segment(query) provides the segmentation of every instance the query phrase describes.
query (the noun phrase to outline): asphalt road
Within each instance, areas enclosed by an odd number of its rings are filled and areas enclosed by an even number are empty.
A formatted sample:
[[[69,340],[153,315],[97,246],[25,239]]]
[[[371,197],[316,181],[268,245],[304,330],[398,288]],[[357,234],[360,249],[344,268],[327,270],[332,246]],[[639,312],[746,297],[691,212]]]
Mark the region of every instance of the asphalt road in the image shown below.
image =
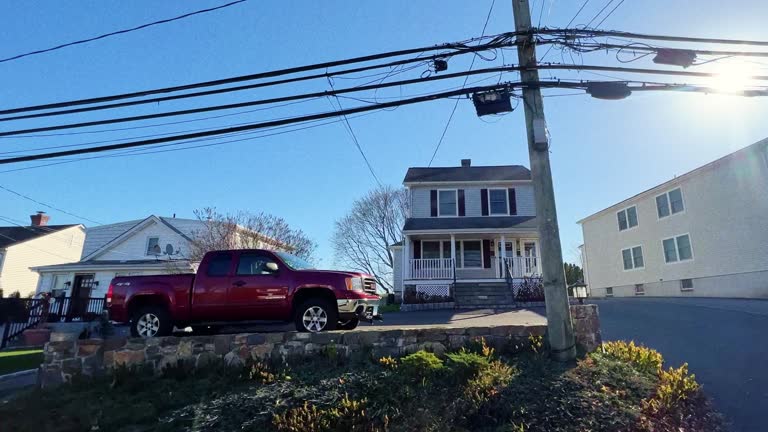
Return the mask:
[[[678,366],[687,361],[689,369],[703,386],[705,391],[713,400],[716,408],[726,416],[733,432],[751,432],[768,431],[768,312],[768,300],[629,298],[598,300],[603,340],[633,340],[660,351],[663,355],[667,366]]]

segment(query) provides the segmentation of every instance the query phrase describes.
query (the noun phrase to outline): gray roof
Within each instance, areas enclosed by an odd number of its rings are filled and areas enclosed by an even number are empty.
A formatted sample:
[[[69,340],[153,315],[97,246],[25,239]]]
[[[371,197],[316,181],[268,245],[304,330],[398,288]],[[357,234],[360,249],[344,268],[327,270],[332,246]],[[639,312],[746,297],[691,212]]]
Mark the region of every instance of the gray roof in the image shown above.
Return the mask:
[[[441,218],[410,218],[406,220],[403,231],[437,230],[453,229],[499,229],[512,228],[535,229],[536,225],[535,217],[531,216],[507,216],[497,217],[463,217]]]
[[[421,167],[413,167],[409,168],[404,179],[403,183],[424,182],[456,182],[479,181],[504,181],[527,180],[531,180],[531,174],[529,169],[520,165],[509,165],[507,166],[481,166],[459,167],[435,167],[431,168]]]
[[[4,248],[19,243],[25,242],[48,234],[72,227],[77,226],[77,224],[72,224],[68,225],[48,225],[40,227],[36,226],[18,226],[0,227],[0,248]]]

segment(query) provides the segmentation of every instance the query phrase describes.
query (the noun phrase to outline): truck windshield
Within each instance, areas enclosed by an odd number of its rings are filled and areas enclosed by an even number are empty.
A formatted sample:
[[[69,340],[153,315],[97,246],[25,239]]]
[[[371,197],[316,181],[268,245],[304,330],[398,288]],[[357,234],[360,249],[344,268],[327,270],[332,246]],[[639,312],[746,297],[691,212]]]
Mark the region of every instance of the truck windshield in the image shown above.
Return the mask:
[[[298,270],[313,269],[314,267],[312,264],[298,257],[288,253],[282,252],[275,252],[285,263],[289,267],[294,270]]]

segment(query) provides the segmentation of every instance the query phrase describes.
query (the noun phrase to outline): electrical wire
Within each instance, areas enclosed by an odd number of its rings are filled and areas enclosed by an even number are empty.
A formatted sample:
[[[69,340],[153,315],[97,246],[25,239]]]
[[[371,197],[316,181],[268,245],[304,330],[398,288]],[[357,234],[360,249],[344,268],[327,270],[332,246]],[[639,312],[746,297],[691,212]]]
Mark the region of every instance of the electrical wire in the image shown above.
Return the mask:
[[[580,7],[576,13],[566,25],[565,27],[566,29],[570,27],[570,26],[580,14],[585,7],[589,2],[591,0],[585,0],[581,7]],[[547,50],[543,56],[542,56],[541,60],[543,63],[543,61],[554,46],[554,44],[550,44]]]
[[[457,109],[460,99],[456,99],[456,100],[443,130],[433,153],[427,166],[430,168],[440,148],[449,127]],[[486,19],[481,32],[481,37],[485,36],[484,35],[495,5],[496,0],[492,0]],[[469,77],[467,74],[462,85],[462,90],[466,85]],[[475,56],[473,58],[468,71],[471,71],[475,61]],[[543,3],[546,0],[542,0]]]
[[[614,0],[609,0],[597,14],[585,25],[585,28],[589,28],[590,26],[602,13],[604,11],[612,4]]]
[[[620,1],[603,19],[594,27],[598,28],[619,8],[624,2],[626,0],[620,0]]]
[[[73,213],[54,206],[50,204],[37,200],[19,192],[13,190],[2,185],[0,185],[0,189],[4,190],[10,193],[27,200],[54,210],[77,218],[83,220],[94,223],[98,225],[102,225],[102,223]]]
[[[559,35],[571,38],[576,37],[592,38],[600,36],[611,36],[632,39],[642,39],[659,40],[681,42],[722,44],[741,45],[768,46],[768,41],[729,39],[674,36],[637,33],[612,30],[582,29],[537,29],[536,34],[555,35]]]
[[[153,26],[168,23],[190,17],[196,15],[206,13],[225,8],[247,1],[245,0],[237,0],[226,4],[211,8],[196,11],[175,17],[145,24],[135,27],[121,30],[90,38],[62,44],[52,47],[21,54],[6,58],[0,59],[0,63],[16,60],[33,55],[37,55],[73,46],[87,43],[117,35],[132,32]]]

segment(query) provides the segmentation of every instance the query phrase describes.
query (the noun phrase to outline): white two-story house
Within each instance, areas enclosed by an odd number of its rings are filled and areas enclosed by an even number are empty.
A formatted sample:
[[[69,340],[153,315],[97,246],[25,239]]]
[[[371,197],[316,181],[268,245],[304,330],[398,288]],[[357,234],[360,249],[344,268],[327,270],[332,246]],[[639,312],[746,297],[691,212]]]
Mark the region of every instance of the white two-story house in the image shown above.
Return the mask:
[[[409,192],[410,202],[410,213],[403,227],[404,242],[392,248],[395,256],[394,277],[396,293],[407,298],[417,293],[452,297],[460,305],[504,305],[512,302],[509,284],[510,279],[539,275],[539,249],[535,215],[534,195],[530,171],[520,165],[498,166],[471,166],[470,159],[463,159],[459,167],[409,168],[403,183]]]
[[[582,250],[586,281],[593,296],[674,296],[768,298],[768,138],[749,146],[622,201],[581,220],[584,242]]]

